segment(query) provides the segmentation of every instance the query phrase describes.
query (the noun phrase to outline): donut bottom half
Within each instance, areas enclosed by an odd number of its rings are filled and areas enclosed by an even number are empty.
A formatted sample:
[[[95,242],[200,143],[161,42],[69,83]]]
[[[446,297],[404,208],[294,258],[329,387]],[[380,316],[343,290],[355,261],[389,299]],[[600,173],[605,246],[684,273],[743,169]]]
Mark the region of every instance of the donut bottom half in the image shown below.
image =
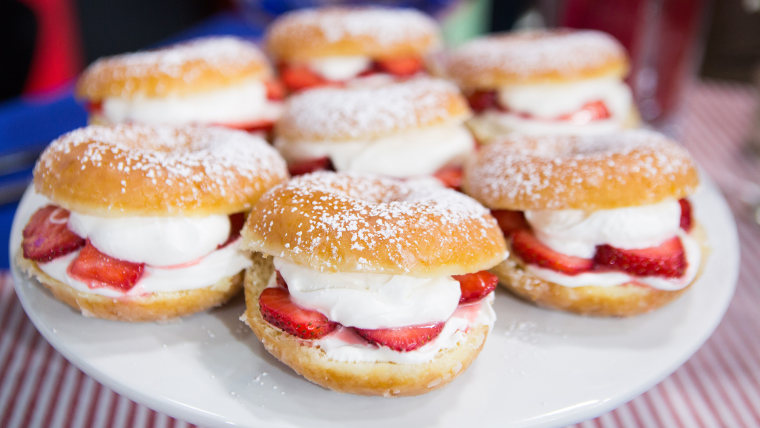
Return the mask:
[[[242,287],[243,272],[223,278],[214,284],[203,288],[166,292],[156,292],[144,297],[114,298],[80,291],[51,277],[41,270],[34,261],[24,258],[20,249],[15,258],[16,267],[35,279],[52,293],[54,297],[79,311],[85,316],[111,320],[135,322],[146,321],[162,321],[188,315],[222,305],[238,293]]]
[[[441,351],[434,359],[426,363],[402,364],[387,362],[341,362],[329,359],[325,352],[317,346],[310,346],[309,341],[297,338],[269,324],[262,318],[258,302],[259,296],[266,286],[273,271],[271,259],[266,259],[257,254],[254,258],[254,266],[246,271],[244,288],[246,305],[246,311],[241,318],[249,325],[269,353],[313,383],[337,391],[363,395],[384,396],[409,396],[422,394],[446,385],[469,366],[482,349],[488,334],[488,327],[484,325],[471,328],[457,347]]]
[[[695,225],[692,235],[700,242],[702,251],[700,266],[696,277],[690,284],[679,290],[671,291],[630,284],[614,286],[600,286],[566,287],[537,277],[528,272],[523,261],[518,258],[510,248],[510,257],[490,270],[499,278],[499,284],[518,297],[542,307],[567,311],[583,315],[625,317],[641,314],[655,310],[671,302],[687,291],[700,275],[708,255],[708,249],[705,244],[704,231],[699,225]]]

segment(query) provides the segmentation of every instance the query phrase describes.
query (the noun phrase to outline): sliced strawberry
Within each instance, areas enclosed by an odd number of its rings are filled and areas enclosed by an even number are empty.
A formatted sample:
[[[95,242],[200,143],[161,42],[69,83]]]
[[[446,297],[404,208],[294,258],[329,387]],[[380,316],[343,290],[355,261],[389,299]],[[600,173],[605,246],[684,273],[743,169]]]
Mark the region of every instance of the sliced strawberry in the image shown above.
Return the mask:
[[[103,107],[103,102],[101,101],[88,101],[86,104],[86,110],[91,114],[97,114],[102,113]]]
[[[512,240],[512,247],[516,255],[520,257],[524,262],[570,275],[591,271],[594,265],[594,260],[579,257],[566,255],[555,251],[542,243],[528,230],[518,230],[513,233]]]
[[[332,82],[326,79],[325,79],[305,66],[301,65],[286,65],[281,67],[280,72],[282,81],[289,90],[294,92],[314,87],[326,85]]]
[[[304,309],[293,303],[287,290],[282,288],[266,288],[261,294],[259,300],[260,310],[263,318],[272,325],[290,334],[303,339],[318,339],[333,331],[337,327],[337,323],[330,321],[322,314],[316,311]]]
[[[487,271],[479,271],[479,272],[461,275],[453,275],[452,277],[460,283],[461,295],[459,303],[468,303],[479,300],[490,293],[495,289],[499,279],[494,275]]]
[[[498,97],[496,91],[477,91],[470,94],[467,99],[470,106],[474,112],[479,113],[491,109],[499,109]]]
[[[229,214],[230,227],[230,231],[227,239],[224,243],[219,245],[216,249],[222,248],[226,246],[234,241],[240,236],[240,232],[245,222],[246,218],[246,213],[242,213]]]
[[[578,111],[562,115],[557,117],[556,120],[563,121],[569,121],[577,123],[586,123],[609,118],[611,115],[604,102],[600,100],[589,102],[582,106]]]
[[[289,165],[288,169],[291,176],[303,175],[312,172],[324,170],[330,171],[334,171],[334,168],[330,159],[330,158],[325,156],[320,158],[304,161],[297,162]]]
[[[504,235],[508,237],[516,231],[519,230],[526,230],[531,229],[525,217],[524,212],[512,210],[492,210],[491,212],[492,216],[496,219]]]
[[[674,237],[655,247],[640,249],[621,249],[606,245],[597,246],[594,262],[598,269],[622,271],[637,276],[681,277],[685,272],[687,264],[683,246],[679,237]]]
[[[268,100],[275,101],[279,101],[285,99],[286,90],[282,82],[278,80],[268,80],[264,82],[266,89],[266,95]]]
[[[681,210],[680,225],[681,229],[685,230],[686,232],[690,231],[693,225],[692,212],[692,207],[688,199],[680,199],[679,202]]]
[[[363,329],[355,328],[355,332],[368,341],[375,344],[388,347],[393,350],[401,352],[411,351],[420,347],[429,342],[438,336],[444,327],[444,322],[425,325],[413,326],[396,328],[376,329]]]
[[[267,119],[262,119],[262,120],[240,123],[215,123],[212,125],[218,126],[245,131],[250,133],[262,131],[268,132],[272,129],[274,125],[274,121]]]
[[[457,189],[462,185],[463,168],[460,166],[447,166],[440,169],[433,174],[434,177],[440,181],[445,186],[453,189]]]
[[[69,211],[54,205],[48,205],[34,212],[22,233],[23,238],[22,245],[23,254],[25,258],[41,262],[47,262],[76,250],[85,244],[85,240],[68,229],[67,224],[69,216]]]
[[[114,258],[104,254],[97,250],[88,240],[86,244],[68,268],[69,275],[87,284],[90,288],[109,287],[114,288],[124,291],[130,290],[144,274],[145,263],[134,263]]]
[[[396,76],[403,77],[410,76],[419,72],[423,69],[424,64],[421,58],[412,56],[414,57],[405,57],[382,59],[376,61],[376,67],[380,70]]]
[[[287,290],[288,288],[287,284],[283,277],[279,271],[276,271],[276,282],[278,286],[282,288]]]

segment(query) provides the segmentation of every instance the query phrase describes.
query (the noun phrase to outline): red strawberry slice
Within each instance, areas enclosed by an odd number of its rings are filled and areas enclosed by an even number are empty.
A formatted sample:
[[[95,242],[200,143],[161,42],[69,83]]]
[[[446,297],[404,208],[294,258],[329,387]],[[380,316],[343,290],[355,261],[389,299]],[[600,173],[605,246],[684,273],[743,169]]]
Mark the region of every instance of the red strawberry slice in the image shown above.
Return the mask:
[[[87,284],[90,288],[109,287],[124,291],[130,290],[144,274],[145,263],[134,263],[114,258],[100,252],[88,241],[68,268],[69,275]]]
[[[363,329],[355,328],[355,330],[361,337],[374,344],[388,347],[393,350],[401,352],[411,351],[420,347],[434,339],[439,335],[443,328],[445,323],[441,322],[431,324],[405,327],[380,329]]]
[[[323,157],[305,161],[302,161],[290,164],[288,168],[291,176],[295,176],[323,170],[334,171],[334,168],[330,159],[330,157]]]
[[[262,120],[240,123],[215,123],[211,125],[219,126],[245,131],[251,133],[261,131],[269,132],[274,126],[274,121],[267,119],[262,119]]]
[[[528,230],[518,230],[513,233],[512,240],[512,248],[515,254],[528,264],[533,264],[565,274],[570,275],[591,271],[594,265],[594,260],[573,256],[566,255],[555,251],[542,243]]]
[[[410,76],[417,73],[423,69],[423,62],[421,58],[417,57],[400,57],[398,58],[392,58],[377,60],[376,65],[377,68],[390,74],[401,77]]]
[[[240,236],[240,232],[245,222],[246,218],[246,213],[242,213],[229,214],[230,227],[230,231],[227,239],[224,243],[219,245],[217,249],[223,248],[234,241]]]
[[[279,271],[276,271],[276,282],[278,286],[287,290],[288,288],[288,286],[284,278]]]
[[[314,87],[326,85],[332,82],[326,79],[325,79],[305,66],[301,65],[288,65],[286,66],[282,66],[280,72],[282,81],[289,90],[294,92]]]
[[[67,224],[70,212],[55,205],[48,205],[34,212],[22,233],[23,238],[22,245],[23,254],[25,258],[41,262],[46,262],[75,251],[85,244],[85,240],[68,229]]]
[[[686,199],[680,199],[679,202],[681,210],[680,226],[684,231],[689,232],[693,226],[692,209],[691,203]]]
[[[263,318],[272,325],[290,334],[303,339],[318,339],[333,331],[338,324],[329,320],[322,314],[316,311],[305,309],[293,303],[287,290],[282,288],[266,288],[261,294],[259,300],[260,310]]]
[[[679,237],[674,237],[655,247],[640,249],[621,249],[606,245],[597,246],[594,262],[597,269],[622,271],[637,276],[658,276],[670,278],[681,277],[685,272],[687,265],[683,246]]]
[[[504,235],[507,237],[511,236],[515,231],[522,230],[526,230],[531,229],[525,217],[524,212],[512,210],[492,210],[491,212],[492,216],[496,219]]]
[[[103,109],[103,102],[101,101],[88,101],[86,105],[86,110],[91,114],[98,114],[102,113]]]
[[[279,101],[285,99],[286,90],[282,82],[278,80],[268,80],[264,82],[266,89],[266,95],[268,100],[275,101]]]
[[[562,115],[557,117],[556,120],[563,121],[569,121],[577,123],[586,123],[609,118],[611,115],[604,102],[600,100],[588,102],[577,111],[572,113]]]
[[[474,112],[479,113],[491,109],[500,109],[498,98],[496,91],[476,91],[469,95],[467,99],[470,106]]]
[[[457,189],[461,186],[463,174],[463,170],[461,166],[447,166],[440,169],[432,175],[441,182],[445,186],[453,189]]]
[[[460,283],[461,295],[459,303],[469,303],[479,300],[489,294],[495,289],[499,279],[494,275],[487,271],[482,271],[478,272],[461,275],[453,275],[452,277]]]

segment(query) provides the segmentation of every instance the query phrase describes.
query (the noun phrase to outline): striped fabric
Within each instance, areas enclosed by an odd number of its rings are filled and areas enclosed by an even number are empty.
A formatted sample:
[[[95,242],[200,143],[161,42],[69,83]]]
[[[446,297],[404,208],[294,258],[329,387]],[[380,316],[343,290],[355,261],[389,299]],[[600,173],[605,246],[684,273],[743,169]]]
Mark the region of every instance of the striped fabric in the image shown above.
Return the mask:
[[[760,184],[760,161],[748,155],[744,147],[756,103],[753,92],[749,87],[722,83],[698,83],[687,93],[686,110],[679,125],[680,138],[723,190],[736,215],[741,243],[741,269],[736,295],[723,321],[710,339],[686,364],[651,390],[613,411],[594,419],[580,423],[576,427],[760,427],[760,291],[760,227],[754,223],[749,203],[755,198],[760,204]],[[45,341],[28,320],[15,296],[9,275],[3,272],[0,276],[0,427],[185,427],[189,424],[158,413],[118,395],[87,376],[70,364]]]

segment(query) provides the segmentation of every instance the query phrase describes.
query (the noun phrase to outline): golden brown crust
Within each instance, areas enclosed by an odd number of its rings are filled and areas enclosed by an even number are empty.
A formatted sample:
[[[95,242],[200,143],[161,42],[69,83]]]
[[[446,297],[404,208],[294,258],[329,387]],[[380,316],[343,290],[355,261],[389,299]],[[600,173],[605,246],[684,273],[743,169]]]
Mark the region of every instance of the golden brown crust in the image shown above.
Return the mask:
[[[268,28],[266,36],[266,44],[269,52],[280,61],[291,62],[307,61],[311,59],[333,56],[368,56],[375,59],[410,56],[423,56],[440,45],[440,37],[438,27],[432,19],[421,13],[410,9],[390,9],[373,7],[355,8],[333,8],[299,10],[288,13],[275,20]]]
[[[243,247],[249,250],[284,258],[319,271],[357,272],[438,276],[475,272],[492,267],[505,258],[505,244],[500,229],[488,211],[471,199],[453,190],[444,188],[428,180],[403,180],[356,174],[322,172],[297,177],[267,193],[253,209],[242,231]]]
[[[262,80],[269,78],[272,73],[271,67],[264,56],[252,42],[232,37],[209,37],[150,51],[130,53],[99,59],[85,70],[77,83],[76,92],[77,96],[92,101],[99,101],[108,97],[132,98],[137,96],[146,97],[163,97],[171,95],[186,95],[221,88],[251,79]]]
[[[42,154],[34,170],[35,190],[65,208],[79,213],[111,217],[128,215],[161,216],[199,216],[247,211],[267,189],[288,178],[284,160],[265,141],[244,132],[217,128],[133,125],[90,126],[67,133],[51,143]]]
[[[485,111],[485,112],[477,114],[465,123],[479,144],[488,144],[492,142],[497,142],[506,138],[512,133],[520,131],[503,123],[498,118],[501,113],[497,111]],[[620,130],[635,129],[641,127],[641,121],[639,113],[636,106],[632,103],[625,118],[620,125]],[[593,129],[594,125],[590,124],[589,129]]]
[[[467,91],[474,90],[490,90],[509,85],[524,84],[560,83],[604,77],[624,77],[628,70],[628,61],[624,48],[611,36],[598,31],[561,29],[559,30],[538,30],[491,35],[474,40],[461,46],[445,57],[442,66],[445,74]]]
[[[326,141],[335,142],[382,137],[426,127],[462,122],[471,115],[468,104],[455,85],[439,79],[418,78],[404,82],[365,87],[361,86],[344,88],[322,88],[310,90],[291,97],[286,104],[286,108],[275,129],[276,137],[285,141]]]
[[[578,209],[590,211],[652,204],[668,199],[679,199],[694,193],[699,182],[696,166],[687,151],[663,135],[651,131],[637,130],[590,136],[506,136],[503,141],[485,145],[469,160],[464,169],[463,190],[491,209],[530,210],[553,209]]]
[[[519,297],[540,306],[572,312],[585,315],[627,317],[653,311],[673,301],[690,288],[699,275],[687,286],[681,290],[669,291],[631,284],[608,287],[597,286],[575,287],[567,287],[541,279],[527,272],[524,263],[510,250],[510,258],[490,270],[499,278],[502,286]],[[709,250],[705,243],[705,232],[699,225],[695,225],[691,235],[700,242],[702,253],[699,273],[703,269]]]
[[[147,297],[139,297],[118,299],[77,290],[51,277],[41,270],[34,261],[23,258],[21,248],[16,255],[15,261],[18,268],[47,288],[55,297],[86,316],[112,320],[133,322],[146,321],[160,321],[184,316],[209,309],[223,304],[238,293],[242,287],[243,272],[222,279],[210,286],[196,289],[171,292],[154,293]]]
[[[442,351],[430,362],[415,364],[401,364],[385,362],[340,362],[329,359],[319,347],[308,346],[308,342],[286,333],[272,326],[261,317],[258,301],[259,294],[264,289],[273,270],[271,259],[265,259],[257,255],[254,259],[254,267],[246,271],[245,286],[246,311],[243,318],[261,341],[268,352],[313,383],[337,391],[365,395],[394,396],[408,396],[422,394],[444,386],[465,370],[479,353],[485,342],[488,332],[488,326],[479,326],[468,331],[464,340],[455,348]]]

